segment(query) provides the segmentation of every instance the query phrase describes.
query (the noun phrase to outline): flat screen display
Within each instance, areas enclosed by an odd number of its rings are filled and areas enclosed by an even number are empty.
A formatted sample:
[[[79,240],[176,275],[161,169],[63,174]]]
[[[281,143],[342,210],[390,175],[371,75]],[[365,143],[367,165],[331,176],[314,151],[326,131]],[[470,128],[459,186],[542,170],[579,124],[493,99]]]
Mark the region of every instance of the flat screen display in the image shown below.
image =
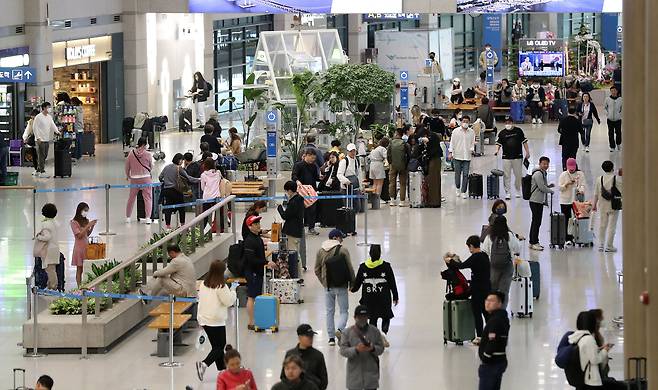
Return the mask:
[[[519,52],[519,75],[522,77],[557,77],[564,76],[564,52]]]
[[[195,13],[313,13],[320,14],[323,13],[402,13],[402,0],[189,0],[189,11]]]
[[[457,0],[457,12],[462,13],[497,13],[530,12],[565,13],[575,13],[594,12],[592,13],[606,12],[613,13],[622,12],[622,6],[623,0],[527,0]]]

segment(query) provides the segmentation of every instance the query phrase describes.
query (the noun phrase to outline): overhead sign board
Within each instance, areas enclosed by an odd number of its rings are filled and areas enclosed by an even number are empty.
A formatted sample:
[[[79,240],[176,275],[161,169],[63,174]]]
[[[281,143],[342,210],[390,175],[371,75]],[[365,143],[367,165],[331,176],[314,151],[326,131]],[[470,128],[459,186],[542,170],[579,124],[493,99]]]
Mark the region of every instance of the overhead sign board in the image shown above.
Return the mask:
[[[65,56],[66,60],[75,60],[85,58],[90,58],[96,56],[96,44],[88,44],[90,45],[75,46],[66,48],[66,54]]]
[[[32,67],[17,67],[9,68],[5,67],[0,69],[0,83],[32,83],[36,82],[36,69]]]
[[[420,20],[420,13],[369,13],[361,15],[364,22],[389,21],[395,21],[416,20]]]

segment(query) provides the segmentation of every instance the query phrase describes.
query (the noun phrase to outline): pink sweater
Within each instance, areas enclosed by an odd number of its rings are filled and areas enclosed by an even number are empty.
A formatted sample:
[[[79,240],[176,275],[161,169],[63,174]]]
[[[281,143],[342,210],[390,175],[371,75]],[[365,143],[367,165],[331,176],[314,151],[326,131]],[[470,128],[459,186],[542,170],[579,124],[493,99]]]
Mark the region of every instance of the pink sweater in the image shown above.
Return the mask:
[[[140,178],[151,177],[152,163],[152,157],[151,153],[142,148],[136,148],[129,152],[129,153],[125,163],[125,173],[127,178]]]
[[[201,175],[201,189],[203,193],[203,199],[211,199],[220,197],[220,191],[219,187],[221,178],[222,178],[221,173],[217,170],[212,170],[208,171],[204,171]]]

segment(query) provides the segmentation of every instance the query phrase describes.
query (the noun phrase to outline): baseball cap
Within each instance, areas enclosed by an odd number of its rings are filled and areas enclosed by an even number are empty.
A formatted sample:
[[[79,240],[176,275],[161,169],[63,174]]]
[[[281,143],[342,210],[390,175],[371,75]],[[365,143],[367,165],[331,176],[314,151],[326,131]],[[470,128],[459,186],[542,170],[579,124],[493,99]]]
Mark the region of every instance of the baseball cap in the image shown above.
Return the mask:
[[[347,145],[346,150],[349,151],[355,150],[357,149],[355,144],[353,143],[351,143]]]
[[[259,223],[261,221],[262,217],[258,216],[251,216],[247,218],[246,222],[247,226],[250,226],[255,223]]]
[[[311,337],[317,334],[312,328],[311,325],[307,324],[302,324],[297,327],[297,335],[300,336],[307,336]]]
[[[577,167],[577,163],[576,159],[572,158],[568,158],[566,162],[566,166],[569,170],[571,168],[576,169]]]
[[[505,118],[505,122],[512,122],[513,120],[511,116],[510,115],[506,115]]]
[[[368,316],[368,310],[366,306],[364,305],[358,305],[355,310],[354,316]]]
[[[330,231],[328,236],[330,240],[338,237],[345,238],[346,236],[344,232],[343,232],[339,229],[334,229]]]

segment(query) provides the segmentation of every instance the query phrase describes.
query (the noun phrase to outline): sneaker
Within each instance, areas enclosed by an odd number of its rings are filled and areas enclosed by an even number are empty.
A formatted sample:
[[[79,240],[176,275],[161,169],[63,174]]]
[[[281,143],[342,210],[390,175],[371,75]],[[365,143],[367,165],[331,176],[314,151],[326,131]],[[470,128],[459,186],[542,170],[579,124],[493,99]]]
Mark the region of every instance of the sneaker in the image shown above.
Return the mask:
[[[611,321],[616,324],[623,324],[624,320],[623,316],[616,316],[618,317],[614,317]]]
[[[584,150],[585,150],[585,152],[589,153],[589,151],[590,151],[588,146],[586,146]]]
[[[303,272],[307,272],[307,267],[302,267],[303,271]]]
[[[317,236],[317,235],[321,234],[318,232],[313,228],[312,228],[308,230],[308,234]]]
[[[50,178],[50,175],[46,174],[48,173],[43,172],[39,174],[39,178],[46,178],[44,179]]]
[[[125,219],[125,223],[131,223],[131,221],[130,217],[126,217]]]
[[[197,374],[200,381],[203,381],[204,374],[206,370],[207,367],[205,363],[203,362],[196,362],[196,364]]]
[[[604,251],[604,247],[603,246],[599,246],[598,249],[599,252],[603,252]]]
[[[471,342],[472,344],[477,346],[480,345],[481,338],[479,337],[475,337]]]
[[[521,194],[519,193],[517,193],[516,196],[516,198],[521,198]]]
[[[468,194],[464,192],[464,193],[461,194],[462,199],[466,199],[468,198]]]
[[[441,202],[443,203],[447,201],[447,199],[443,196],[441,196]]]
[[[605,250],[605,252],[609,252],[612,253],[617,252],[617,248],[613,247],[606,247]]]
[[[622,149],[621,145],[617,145],[617,150],[619,151],[623,150]]]
[[[537,121],[534,117],[532,120],[532,124],[537,124]]]
[[[529,248],[532,250],[538,251],[542,251],[544,248],[538,244],[530,244]]]
[[[456,195],[458,198],[461,194],[461,192],[458,188],[456,191]]]
[[[337,339],[339,343],[340,341],[342,336],[342,332],[340,329],[336,330],[335,335],[336,339]]]
[[[391,207],[395,207],[399,205],[398,200],[392,200],[389,202],[389,206]]]
[[[505,197],[506,200],[510,200],[511,198],[511,196],[508,192]]]
[[[147,218],[141,220],[141,223],[144,224],[150,225],[152,223],[151,219]]]
[[[568,247],[574,246],[574,242],[570,240],[565,242],[565,246]]]
[[[401,201],[399,205],[401,207],[409,207],[409,203],[406,201]]]
[[[537,124],[542,125],[543,123],[544,122],[540,119],[537,119]]]
[[[383,340],[382,339],[385,348],[389,348],[390,346],[390,344],[386,336],[382,333],[381,335]]]
[[[610,151],[611,153],[616,151],[615,150],[614,148],[610,148]]]
[[[39,172],[38,171],[34,171],[30,174],[35,177],[38,176],[39,176]]]
[[[336,345],[336,341],[333,337],[329,339],[328,344],[330,346],[334,346]]]

